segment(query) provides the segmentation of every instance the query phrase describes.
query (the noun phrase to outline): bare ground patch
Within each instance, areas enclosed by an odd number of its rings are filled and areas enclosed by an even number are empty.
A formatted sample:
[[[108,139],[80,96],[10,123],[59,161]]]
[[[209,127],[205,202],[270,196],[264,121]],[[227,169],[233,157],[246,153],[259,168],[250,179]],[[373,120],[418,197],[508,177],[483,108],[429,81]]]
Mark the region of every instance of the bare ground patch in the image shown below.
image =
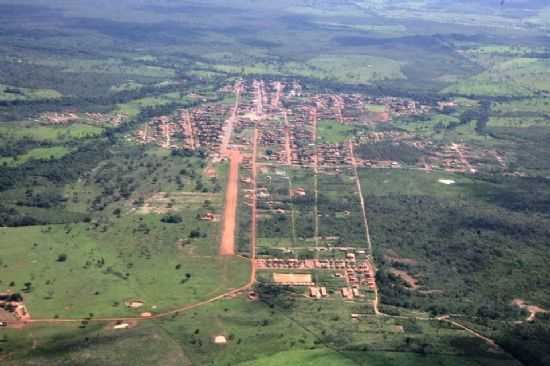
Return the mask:
[[[547,313],[548,311],[538,306],[534,305],[529,305],[526,301],[522,299],[517,298],[512,301],[512,305],[521,309],[522,309],[526,310],[529,314],[528,318],[525,320],[529,322],[534,321],[539,313]]]
[[[411,289],[417,289],[418,287],[418,280],[411,275],[406,271],[395,269],[391,268],[393,269],[390,269],[390,272],[402,279]]]

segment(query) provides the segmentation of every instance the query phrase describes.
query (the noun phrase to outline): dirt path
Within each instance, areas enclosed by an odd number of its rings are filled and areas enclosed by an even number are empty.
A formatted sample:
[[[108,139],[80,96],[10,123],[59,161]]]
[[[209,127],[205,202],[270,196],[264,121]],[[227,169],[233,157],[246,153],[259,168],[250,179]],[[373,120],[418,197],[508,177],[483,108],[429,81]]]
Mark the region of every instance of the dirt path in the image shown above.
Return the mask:
[[[352,140],[349,140],[349,152],[350,156],[355,179],[356,183],[356,187],[360,201],[362,217],[364,225],[365,233],[365,237],[367,241],[369,256],[369,264],[373,270],[376,278],[376,268],[373,257],[373,249],[368,223],[365,202],[362,191],[362,189],[357,167],[357,163],[354,155],[353,144]],[[375,281],[374,291],[373,310],[376,315],[380,315],[381,313],[379,310],[379,304],[380,300],[378,288]]]
[[[160,127],[162,131],[164,138],[164,143],[161,145],[165,148],[169,148],[171,145],[171,136],[170,129],[167,123],[165,122],[164,121]]]
[[[309,113],[309,117],[312,122],[312,139],[314,146],[313,166],[314,172],[314,234],[315,246],[319,248],[319,223],[318,200],[318,194],[319,190],[318,177],[319,172],[318,165],[318,153],[316,139],[317,141],[317,109],[313,108]]]
[[[336,119],[338,123],[343,124],[344,120],[342,111],[345,107],[345,103],[342,97],[335,95],[332,96],[335,110]]]
[[[257,120],[258,119],[262,119],[263,117],[263,106],[264,94],[263,83],[259,81],[255,80],[254,80],[253,84],[254,90],[254,103],[256,108],[255,112]]]
[[[253,193],[252,197],[251,228],[251,243],[250,249],[251,271],[251,276],[250,281],[248,285],[251,286],[255,283],[256,279],[256,265],[255,261],[256,255],[256,239],[257,235],[256,231],[257,225],[257,198],[256,194],[257,188],[257,165],[256,161],[257,153],[258,129],[256,127],[254,130],[252,147],[252,157],[251,162],[252,168],[252,172],[251,176]]]
[[[271,108],[276,109],[280,108],[280,100],[282,95],[282,91],[284,90],[285,85],[278,81],[274,83],[275,92],[273,97],[271,101]]]
[[[293,185],[291,177],[289,173],[288,178],[288,194],[290,199],[291,219],[291,227],[292,241],[292,245],[295,246],[297,242],[296,231],[296,211],[295,207],[293,203]]]
[[[220,243],[219,254],[223,256],[230,255],[235,255],[235,244],[236,222],[238,195],[238,190],[239,168],[241,157],[239,150],[231,150],[228,152],[230,160],[230,165],[227,185],[226,190],[226,195],[224,211],[222,234]]]
[[[290,140],[290,127],[288,119],[288,114],[287,110],[283,110],[283,114],[285,126],[285,147],[287,164],[290,165],[292,164],[292,150]]]
[[[196,145],[193,127],[192,124],[192,119],[191,114],[188,110],[184,110],[181,113],[180,119],[181,117],[182,125],[183,129],[186,136],[186,143],[187,147],[193,150],[197,149],[196,148]]]
[[[459,159],[469,172],[475,172],[475,171],[469,162],[464,155],[460,145],[454,143],[451,145],[453,149],[458,155]]]

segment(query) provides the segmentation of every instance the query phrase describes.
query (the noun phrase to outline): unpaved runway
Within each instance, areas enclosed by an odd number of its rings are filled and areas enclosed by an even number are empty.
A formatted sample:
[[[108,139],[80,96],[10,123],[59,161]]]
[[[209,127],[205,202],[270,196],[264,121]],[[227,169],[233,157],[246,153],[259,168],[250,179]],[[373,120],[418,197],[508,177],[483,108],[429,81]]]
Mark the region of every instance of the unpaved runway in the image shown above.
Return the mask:
[[[236,221],[238,197],[238,189],[239,167],[241,156],[240,152],[237,150],[232,150],[228,152],[230,160],[230,166],[228,180],[226,190],[226,194],[222,235],[219,248],[220,255],[235,255],[235,241]]]

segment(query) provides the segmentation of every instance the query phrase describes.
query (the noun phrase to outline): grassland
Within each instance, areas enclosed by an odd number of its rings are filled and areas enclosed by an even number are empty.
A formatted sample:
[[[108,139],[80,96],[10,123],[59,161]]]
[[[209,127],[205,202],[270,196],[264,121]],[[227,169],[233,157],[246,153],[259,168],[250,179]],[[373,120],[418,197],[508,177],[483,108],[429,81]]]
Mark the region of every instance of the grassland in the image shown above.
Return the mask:
[[[23,128],[19,125],[15,124],[0,126],[0,135],[7,140],[28,139],[36,141],[56,142],[98,136],[104,131],[104,128],[77,123],[66,126],[41,126],[31,125]]]
[[[18,88],[11,86],[0,84],[0,101],[14,101],[29,100],[50,99],[54,99],[62,97],[62,94],[54,90],[48,89],[40,89]]]
[[[362,56],[348,55],[329,55],[320,57],[312,58],[305,63],[293,62],[287,62],[279,64],[265,63],[261,63],[238,65],[216,65],[212,68],[216,71],[231,73],[238,73],[246,75],[289,75],[299,77],[306,77],[316,79],[326,79],[344,83],[355,84],[367,84],[374,81],[406,78],[400,71],[400,64],[394,60],[366,55]]]
[[[130,216],[113,223],[105,224],[16,228],[2,230],[0,241],[3,253],[2,284],[12,291],[20,291],[25,288],[24,283],[32,283],[29,290],[24,290],[26,303],[33,317],[84,317],[91,313],[103,316],[139,314],[125,306],[124,301],[131,299],[142,299],[146,305],[140,311],[159,311],[171,309],[210,298],[245,283],[248,278],[248,262],[238,258],[203,257],[216,252],[218,225],[209,226],[198,221],[195,210],[179,211],[185,218],[183,224],[162,224],[160,215]],[[190,234],[193,230],[201,232],[197,238]],[[17,239],[18,245],[11,245]]]
[[[344,142],[352,137],[356,135],[357,129],[353,126],[340,124],[335,121],[327,120],[323,120],[318,122],[317,128],[318,138],[319,143],[335,144]]]
[[[0,157],[0,165],[9,166],[15,166],[24,164],[30,160],[51,160],[60,158],[70,153],[70,151],[68,148],[61,146],[55,146],[57,147],[39,148],[32,149],[21,155],[9,158],[7,157]]]
[[[63,332],[45,327],[33,327],[33,334],[8,331],[7,341],[2,345],[15,351],[18,364],[43,363],[53,359],[62,359],[74,362],[114,362],[144,365],[151,360],[149,353],[158,354],[156,359],[168,365],[206,364],[273,365],[288,362],[298,365],[422,365],[428,363],[436,365],[517,365],[505,355],[489,351],[486,346],[465,332],[436,321],[414,321],[385,318],[365,317],[358,321],[350,320],[350,314],[359,310],[358,305],[339,301],[319,302],[299,298],[294,300],[283,292],[275,296],[264,296],[260,302],[251,302],[242,297],[213,303],[173,318],[143,323],[129,330],[115,331],[91,324],[80,329],[75,326],[62,327]],[[229,341],[224,345],[215,345],[212,338],[223,334]],[[132,351],[143,341],[148,352]],[[55,344],[63,350],[54,355],[49,352]],[[86,350],[77,346],[88,340]],[[35,341],[36,348],[29,347]]]
[[[126,114],[132,118],[136,117],[142,109],[149,107],[157,107],[166,105],[177,102],[182,103],[188,99],[180,94],[179,92],[171,92],[173,93],[168,93],[157,96],[141,98],[130,101],[126,103],[117,105],[117,109],[118,111]]]
[[[531,58],[516,58],[499,63],[488,70],[474,77],[459,82],[443,91],[445,93],[453,93],[470,96],[532,96],[542,93],[548,93],[550,90],[550,77],[548,60]]]
[[[492,108],[493,113],[506,114],[522,113],[543,114],[550,114],[550,102],[545,98],[532,98],[528,99],[523,99],[509,102],[505,102],[495,103]]]

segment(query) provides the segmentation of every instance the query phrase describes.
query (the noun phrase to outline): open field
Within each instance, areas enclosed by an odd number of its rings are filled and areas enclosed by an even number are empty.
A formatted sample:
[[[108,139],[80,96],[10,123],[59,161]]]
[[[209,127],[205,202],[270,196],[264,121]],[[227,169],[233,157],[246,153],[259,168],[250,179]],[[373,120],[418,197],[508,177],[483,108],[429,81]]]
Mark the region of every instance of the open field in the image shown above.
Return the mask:
[[[517,365],[505,356],[490,350],[470,335],[439,322],[413,321],[367,317],[356,320],[350,320],[350,313],[359,310],[357,305],[333,301],[321,303],[305,299],[291,300],[290,294],[282,293],[276,297],[268,297],[259,302],[251,302],[242,297],[210,304],[193,312],[171,319],[141,323],[137,327],[126,330],[115,330],[90,324],[82,329],[70,326],[53,329],[46,327],[32,327],[32,336],[27,333],[8,331],[8,345],[16,354],[25,355],[17,364],[27,365],[26,360],[44,363],[52,356],[46,351],[52,347],[52,335],[70,334],[74,346],[82,343],[86,337],[93,340],[89,346],[98,352],[83,351],[80,347],[63,347],[63,354],[56,356],[75,361],[132,362],[137,365],[145,365],[150,359],[147,354],[132,352],[138,344],[144,342],[157,348],[152,353],[161,355],[156,359],[169,364],[204,364],[210,362],[217,364],[256,365],[275,365],[281,362],[292,362],[298,365],[379,365],[421,365],[428,361],[437,365]],[[228,341],[223,345],[214,344],[213,338],[223,334]],[[61,337],[54,342],[61,347],[70,339]],[[431,344],[424,355],[419,350],[426,344]],[[35,350],[25,351],[34,341],[36,345]]]
[[[15,166],[19,165],[24,164],[29,160],[33,159],[38,160],[51,160],[60,158],[70,153],[70,150],[61,146],[57,146],[59,147],[41,148],[32,149],[21,155],[16,156],[11,158],[0,157],[0,164],[7,166]]]
[[[3,138],[11,140],[16,139],[30,139],[36,141],[59,141],[84,138],[97,136],[102,133],[103,128],[99,127],[81,124],[70,124],[72,125],[62,127],[30,126],[22,128],[19,126],[10,125],[6,126],[0,126],[0,134]]]
[[[548,60],[543,59],[525,58],[516,58],[509,61],[505,61],[474,77],[460,82],[444,90],[447,93],[455,93],[470,96],[479,96],[483,95],[494,96],[534,96],[541,93],[544,94],[550,92],[550,76]]]
[[[241,285],[248,279],[248,262],[238,258],[224,258],[208,257],[208,253],[214,253],[219,231],[200,223],[189,213],[189,218],[182,224],[163,224],[157,215],[131,217],[116,223],[110,228],[98,226],[94,229],[83,225],[2,229],[0,240],[3,254],[2,282],[5,289],[16,292],[24,288],[24,283],[31,283],[30,288],[24,291],[26,304],[32,316],[37,318],[70,317],[84,317],[91,313],[100,317],[134,315],[147,311],[155,312],[168,310],[209,298]],[[145,303],[144,307],[134,310],[127,308],[123,303],[130,299],[139,299]],[[199,237],[189,234],[194,230],[202,231]],[[18,246],[11,245],[16,237]],[[23,258],[22,253],[27,253],[24,260],[15,258]]]
[[[53,99],[60,98],[62,95],[58,92],[54,90],[46,89],[38,89],[16,88],[0,84],[0,101],[13,101],[26,100],[49,99]]]

